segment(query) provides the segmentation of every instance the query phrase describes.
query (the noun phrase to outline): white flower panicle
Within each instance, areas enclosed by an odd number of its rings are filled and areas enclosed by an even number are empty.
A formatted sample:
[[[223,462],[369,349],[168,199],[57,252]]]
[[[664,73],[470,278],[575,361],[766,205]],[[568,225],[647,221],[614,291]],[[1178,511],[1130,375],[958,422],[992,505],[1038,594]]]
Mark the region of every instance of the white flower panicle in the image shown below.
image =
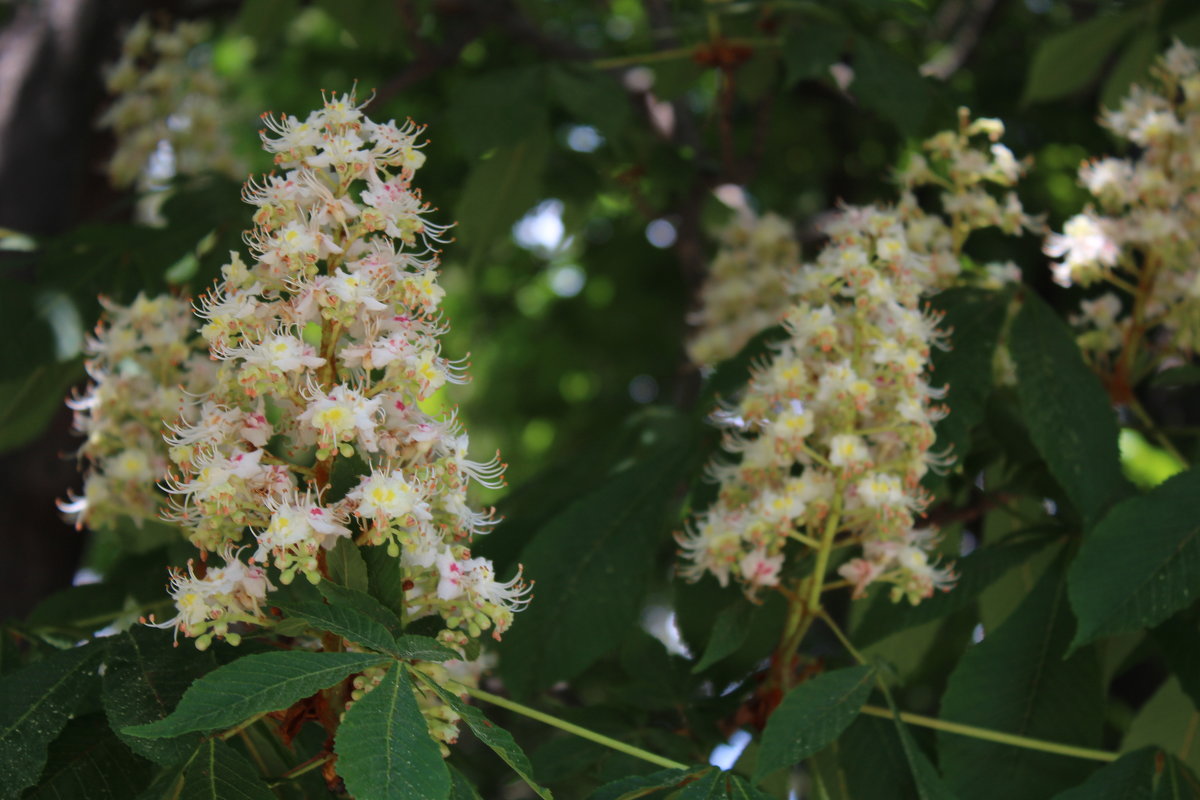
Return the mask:
[[[784,276],[799,263],[799,250],[790,222],[772,212],[759,217],[747,211],[740,214],[718,234],[720,246],[700,295],[701,306],[688,320],[698,328],[688,346],[689,356],[696,365],[710,366],[736,355],[747,342],[758,333],[780,322],[789,303]]]
[[[1194,244],[1200,236],[1200,160],[1200,53],[1176,41],[1150,70],[1156,84],[1152,87],[1134,86],[1119,108],[1102,112],[1101,123],[1115,135],[1135,146],[1128,158],[1106,157],[1084,163],[1079,170],[1080,181],[1094,197],[1094,203],[1066,222],[1062,232],[1048,236],[1043,251],[1056,260],[1051,266],[1055,281],[1064,286],[1109,283],[1127,297],[1109,293],[1084,303],[1076,322],[1085,330],[1079,342],[1097,361],[1103,362],[1136,333],[1157,329],[1155,350],[1164,356],[1190,357],[1200,351],[1200,254]]]
[[[188,303],[168,295],[149,298],[140,293],[129,306],[101,298],[104,316],[86,346],[89,357],[85,364],[92,381],[85,394],[67,401],[74,413],[75,429],[87,439],[77,452],[86,473],[82,493],[58,504],[77,528],[100,529],[126,516],[140,526],[145,519],[158,519],[167,498],[156,484],[166,477],[169,464],[167,444],[163,440],[163,419],[175,419],[187,412],[187,396],[208,390],[215,372],[195,331]]]
[[[714,415],[726,431],[722,447],[731,458],[713,463],[709,474],[721,484],[717,500],[678,536],[684,558],[683,575],[694,580],[709,572],[724,586],[732,577],[750,594],[785,583],[788,554],[800,547],[859,545],[863,551],[838,570],[860,597],[874,581],[891,583],[893,601],[905,596],[912,604],[952,585],[955,575],[932,554],[936,532],[918,525],[929,498],[920,483],[927,471],[950,466],[949,453],[935,453],[933,423],[947,412],[938,403],[948,388],[929,385],[930,350],[946,344],[939,317],[921,308],[922,297],[959,280],[961,246],[972,230],[995,225],[1013,233],[1035,225],[1012,194],[996,200],[987,185],[1011,186],[1020,170],[1011,154],[995,142],[1003,128],[997,120],[970,121],[964,111],[959,129],[936,136],[925,144],[926,155],[914,155],[900,178],[906,191],[896,207],[844,207],[823,223],[828,242],[815,261],[790,272],[791,304],[784,323],[789,337],[775,346],[773,356],[755,368],[740,400]],[[923,212],[911,190],[924,184],[943,187],[943,215]],[[977,147],[979,133],[993,140],[987,150]],[[981,272],[990,281],[1003,267]]]
[[[253,562],[274,566],[283,585],[300,575],[319,582],[325,553],[342,541],[387,549],[406,588],[409,620],[436,614],[443,620],[442,642],[458,648],[489,629],[497,639],[526,601],[527,588],[519,577],[499,582],[488,561],[471,557],[469,542],[496,524],[492,512],[473,510],[466,499],[469,482],[498,487],[504,466],[496,459],[483,463],[468,459],[468,440],[454,417],[433,418],[420,405],[446,384],[465,382],[462,365],[442,357],[438,337],[447,329],[438,309],[444,293],[437,282],[437,250],[446,229],[425,219],[430,210],[411,181],[424,160],[415,124],[376,123],[364,116],[353,95],[332,96],[306,119],[267,117],[262,139],[282,171],[246,185],[245,198],[256,207],[255,228],[245,236],[255,258],[249,265],[232,253],[219,284],[196,304],[203,334],[218,365],[216,388],[202,399],[193,421],[175,426],[169,438],[175,469],[165,485],[175,499],[171,513],[203,551],[216,552],[254,536]],[[329,488],[335,462],[357,463],[359,476],[335,496]]]
[[[210,36],[208,25],[182,21],[169,30],[157,29],[145,15],[126,33],[119,60],[107,68],[105,83],[114,100],[99,121],[101,127],[112,129],[118,142],[107,169],[113,185],[120,187],[135,185],[143,191],[160,186],[174,175],[216,171],[236,178],[245,175],[223,131],[229,112],[223,84],[198,47]]]

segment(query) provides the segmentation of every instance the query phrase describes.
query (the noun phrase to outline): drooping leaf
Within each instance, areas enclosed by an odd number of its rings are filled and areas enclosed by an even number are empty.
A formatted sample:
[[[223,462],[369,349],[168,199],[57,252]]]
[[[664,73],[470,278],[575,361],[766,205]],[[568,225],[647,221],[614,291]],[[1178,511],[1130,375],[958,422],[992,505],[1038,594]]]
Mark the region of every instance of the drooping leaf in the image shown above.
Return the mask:
[[[556,101],[582,122],[592,125],[610,136],[620,133],[629,121],[631,108],[629,96],[613,75],[592,69],[578,69],[565,65],[555,65],[549,71],[550,85]]]
[[[534,780],[532,767],[527,756],[508,731],[489,721],[479,709],[466,703],[455,694],[446,689],[420,671],[412,669],[413,674],[426,686],[433,691],[456,713],[464,720],[478,739],[490,748],[522,778],[535,793],[546,800],[552,800],[552,794]]]
[[[692,669],[692,673],[699,673],[736,651],[745,640],[749,633],[750,616],[755,606],[743,598],[739,598],[734,604],[727,607],[718,614],[714,623],[712,633],[702,657]]]
[[[173,713],[159,722],[125,728],[125,733],[146,738],[164,738],[192,732],[228,728],[259,714],[286,708],[297,701],[335,684],[351,674],[389,662],[390,658],[373,654],[285,651],[248,655],[222,666],[195,682],[187,691]]]
[[[1027,104],[1054,100],[1081,90],[1097,78],[1109,56],[1116,47],[1136,26],[1136,10],[1120,14],[1100,14],[1087,21],[1047,38],[1040,43],[1029,66],[1022,101]]]
[[[274,800],[275,796],[267,787],[255,767],[243,756],[219,738],[202,739],[188,759],[160,775],[148,789],[138,796],[138,800]]]
[[[1094,526],[1111,506],[1134,491],[1121,469],[1117,444],[1118,432],[1115,415],[1100,381],[1084,362],[1071,332],[1047,304],[1030,291],[1014,321],[1009,344],[1018,372],[1017,391],[1031,438],[1048,467],[1082,517],[1086,529]]]
[[[1133,84],[1144,84],[1149,76],[1149,69],[1161,49],[1160,44],[1161,35],[1155,30],[1143,29],[1128,42],[1104,83],[1101,95],[1101,105],[1107,108],[1117,109]]]
[[[861,714],[838,738],[835,743],[837,760],[846,784],[848,796],[857,800],[905,800],[916,797],[916,790],[902,743],[893,724],[887,720]]]
[[[1196,601],[1200,588],[1200,468],[1193,468],[1170,479],[1143,496],[1130,498],[1115,506],[1085,540],[1069,571],[1070,601],[1080,624],[1073,643],[1083,644],[1105,635],[1154,626]]]
[[[368,574],[367,567],[359,548],[350,538],[340,538],[335,547],[326,554],[326,564],[330,579],[341,586],[362,592],[368,592]]]
[[[1165,754],[1163,769],[1154,791],[1153,800],[1197,800],[1200,796],[1200,781],[1192,770],[1173,755]]]
[[[388,611],[399,625],[403,615],[406,603],[404,598],[405,592],[403,587],[404,577],[399,560],[388,555],[385,547],[368,547],[361,551],[367,568],[369,589],[370,596]],[[385,622],[385,626],[396,632],[390,623]],[[380,617],[376,616],[377,621],[384,621]]]
[[[412,682],[400,664],[394,664],[379,685],[351,706],[338,730],[335,740],[338,773],[345,781],[348,792],[356,797],[384,800],[410,800],[414,798],[444,800],[450,795],[451,779],[437,744],[433,739],[415,698]]]
[[[579,673],[604,653],[614,648],[635,620],[659,543],[656,534],[673,486],[685,464],[685,453],[670,449],[620,472],[575,502],[542,529],[522,554],[526,576],[536,581],[536,601],[523,611],[521,621],[504,636],[501,669],[511,690],[523,695]]]
[[[355,608],[345,605],[316,602],[310,602],[281,606],[280,608],[286,618],[301,618],[312,627],[332,633],[346,640],[378,652],[394,653],[395,639],[383,624]]]
[[[920,132],[933,101],[933,85],[920,74],[916,65],[901,58],[884,45],[860,38],[855,44],[854,61],[855,78],[850,89],[866,107],[870,108],[895,125],[904,135],[914,135]]]
[[[996,630],[987,632],[983,641],[967,650],[949,679],[941,706],[941,716],[949,721],[1045,740],[1088,747],[1098,746],[1103,720],[1104,697],[1097,654],[1090,648],[1078,651],[1064,660],[1071,635],[1072,621],[1061,563],[1051,566],[1016,610]],[[1094,765],[1082,759],[1025,749],[945,732],[938,733],[939,760],[949,785],[962,796],[981,799],[1018,797],[1045,798],[1082,780]],[[1003,762],[1004,770],[991,768]]]
[[[690,777],[695,778],[698,770],[665,769],[648,774],[624,777],[600,787],[588,796],[588,800],[627,800],[657,798],[678,786]],[[664,790],[660,794],[654,790]]]
[[[317,585],[321,595],[330,603],[352,609],[382,625],[394,636],[400,635],[403,629],[400,620],[392,610],[370,594],[326,581],[323,581]],[[394,564],[396,559],[390,559]]]
[[[447,768],[449,772],[451,781],[451,789],[448,800],[482,800],[482,799],[468,778],[452,765],[447,763]]]
[[[771,800],[770,796],[759,790],[734,773],[711,767],[686,784],[677,795],[678,800]]]
[[[785,65],[785,86],[789,87],[801,80],[827,76],[830,66],[837,62],[845,46],[849,31],[844,27],[830,23],[816,22],[801,25],[788,32],[784,38],[782,53]]]
[[[1196,607],[1176,615],[1156,628],[1152,632],[1154,640],[1163,654],[1170,670],[1179,680],[1183,689],[1188,695],[1196,707],[1200,709],[1200,647],[1195,646],[1200,639],[1200,607]]]
[[[469,174],[455,211],[458,221],[457,236],[466,247],[468,263],[475,264],[496,242],[508,236],[509,226],[533,206],[539,197],[539,191],[551,144],[550,137],[544,129],[532,128],[520,141],[497,148],[488,158],[475,164]]]
[[[764,732],[754,773],[756,783],[775,770],[791,766],[820,750],[839,735],[858,715],[874,684],[874,669],[867,664],[827,672],[802,684],[788,692],[770,717]]]
[[[33,791],[24,796],[30,800],[127,800],[134,797],[148,785],[153,775],[153,764],[137,756],[118,740],[102,714],[90,714],[70,721],[58,739],[51,744],[46,767]]]
[[[1123,755],[1117,760],[1106,765],[1093,773],[1080,785],[1056,794],[1053,800],[1151,800],[1159,750],[1154,747],[1146,747]]]
[[[188,757],[196,748],[201,735],[195,733],[175,739],[148,739],[127,735],[122,729],[127,726],[154,722],[168,717],[191,683],[213,669],[216,664],[210,653],[199,654],[192,648],[176,648],[170,635],[163,631],[135,627],[107,640],[106,668],[102,680],[102,700],[109,723],[123,742],[135,752],[162,765],[175,764]]]
[[[1200,726],[1200,712],[1182,688],[1179,679],[1172,677],[1162,684],[1152,696],[1140,708],[1129,723],[1121,744],[1121,751],[1129,751],[1148,746],[1156,746],[1168,751],[1174,751],[1192,769],[1200,770],[1200,748],[1195,747],[1195,735]]]
[[[956,795],[950,788],[926,755],[913,738],[905,723],[901,721],[893,699],[886,691],[885,696],[893,715],[893,721],[920,800],[955,800]]]
[[[880,592],[870,600],[870,604],[853,632],[853,639],[859,646],[867,646],[898,632],[935,620],[967,607],[977,599],[981,593],[1011,569],[1025,563],[1051,541],[1045,537],[981,548],[955,563],[958,580],[950,592],[936,593],[915,606],[905,602],[892,602],[886,592]]]
[[[86,699],[95,694],[100,680],[95,670],[103,647],[93,645],[61,651],[0,678],[0,789],[14,797],[37,781],[47,758],[47,748]]]
[[[946,403],[951,412],[936,423],[937,449],[951,448],[950,453],[961,461],[968,451],[971,429],[982,421],[993,381],[992,363],[998,340],[1006,318],[1010,293],[960,287],[946,290],[934,296],[929,304],[944,315],[940,328],[950,336],[950,348],[946,350],[934,349],[932,353],[932,386],[947,387]]]
[[[83,377],[82,363],[79,359],[66,363],[44,364],[23,375],[0,382],[0,452],[16,448],[29,442],[43,431],[60,408],[69,388]]]
[[[440,644],[431,637],[415,635],[406,635],[397,638],[394,653],[398,658],[414,660],[433,661],[437,662],[455,659],[460,657],[457,653]]]

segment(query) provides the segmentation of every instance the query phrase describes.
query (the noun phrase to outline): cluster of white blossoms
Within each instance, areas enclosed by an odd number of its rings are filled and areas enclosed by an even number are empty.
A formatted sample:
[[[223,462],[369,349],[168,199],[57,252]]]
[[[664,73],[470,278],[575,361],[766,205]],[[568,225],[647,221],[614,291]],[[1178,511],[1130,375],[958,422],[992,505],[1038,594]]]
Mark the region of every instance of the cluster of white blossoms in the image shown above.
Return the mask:
[[[220,579],[179,574],[172,593],[180,613],[168,623],[206,647],[214,636],[226,636],[223,619],[255,612],[262,582],[229,595],[230,575],[251,575],[234,566],[229,545],[250,542],[251,563],[274,566],[283,585],[300,575],[314,583],[321,580],[326,553],[345,538],[357,546],[386,548],[406,589],[406,619],[441,616],[440,641],[459,650],[487,629],[498,639],[526,600],[527,588],[519,576],[499,582],[489,560],[471,557],[469,542],[496,524],[492,512],[472,510],[466,499],[469,482],[498,487],[503,469],[497,458],[483,464],[468,459],[468,441],[454,417],[432,418],[420,408],[443,384],[464,381],[461,365],[441,357],[438,337],[444,330],[435,248],[445,230],[424,218],[430,209],[411,182],[424,157],[415,140],[421,131],[414,124],[376,123],[365,117],[352,94],[332,97],[305,118],[269,118],[261,139],[282,172],[247,184],[243,197],[256,208],[255,227],[246,237],[255,259],[248,265],[233,253],[218,285],[198,302],[202,334],[219,365],[214,388],[201,399],[191,419],[174,427],[168,439],[174,468],[165,485],[175,499],[170,514],[204,553],[224,553],[227,561]],[[351,476],[351,487],[335,496],[330,483],[334,473]]]
[[[1135,85],[1117,110],[1104,110],[1100,122],[1118,137],[1132,144],[1132,156],[1125,158],[1106,157],[1082,164],[1079,177],[1096,202],[1066,222],[1062,233],[1048,236],[1044,252],[1057,260],[1052,266],[1055,281],[1064,286],[1107,282],[1126,293],[1127,313],[1122,313],[1123,300],[1111,292],[1084,304],[1079,322],[1087,329],[1080,342],[1096,359],[1103,360],[1128,338],[1140,338],[1150,329],[1159,329],[1158,348],[1165,354],[1188,356],[1200,351],[1200,254],[1195,245],[1200,233],[1200,53],[1177,41],[1160,57],[1151,72],[1157,83],[1153,89]]]
[[[86,467],[82,494],[58,505],[78,527],[103,528],[126,516],[139,525],[146,519],[158,519],[166,497],[156,484],[166,477],[169,461],[163,434],[163,419],[176,419],[186,412],[186,397],[208,390],[215,371],[196,333],[190,306],[184,301],[168,295],[148,298],[141,294],[127,307],[101,298],[105,314],[94,335],[87,340],[87,370],[92,380],[86,393],[67,402],[74,412],[75,429],[87,438],[77,454]]]
[[[678,537],[686,560],[682,573],[693,580],[711,572],[723,586],[733,577],[750,594],[781,583],[788,546],[814,549],[858,545],[862,552],[838,569],[859,597],[876,580],[892,584],[892,600],[904,597],[913,603],[951,585],[955,576],[932,555],[935,531],[917,522],[930,499],[920,483],[927,470],[952,464],[949,454],[932,452],[935,422],[946,411],[936,403],[947,389],[928,384],[930,349],[945,344],[937,315],[922,310],[921,297],[959,281],[961,247],[972,230],[995,225],[1014,234],[1034,224],[1011,191],[997,200],[989,187],[1011,187],[1022,169],[1007,149],[995,142],[1003,132],[997,120],[970,121],[964,110],[959,129],[932,137],[899,175],[904,186],[901,202],[893,207],[845,207],[825,221],[823,231],[830,239],[814,263],[803,265],[789,276],[791,304],[784,323],[789,337],[776,345],[774,355],[755,369],[740,401],[719,411],[715,419],[726,428],[722,449],[734,459],[712,464],[710,474],[721,485],[717,500]],[[942,214],[924,212],[912,191],[922,186],[942,187]],[[985,274],[1004,274],[1003,267],[992,267]],[[978,147],[980,134],[990,146]]]
[[[190,175],[212,170],[238,178],[245,174],[234,156],[224,130],[229,104],[223,97],[223,84],[197,47],[210,36],[207,24],[182,21],[170,30],[157,30],[146,15],[136,22],[123,40],[121,57],[106,72],[106,86],[115,99],[99,121],[100,126],[113,129],[117,145],[107,168],[113,184],[121,188],[136,185],[142,192],[160,186],[175,174]]]
[[[776,214],[769,213],[759,217],[745,209],[718,234],[720,248],[710,267],[709,274],[700,294],[701,308],[688,318],[698,329],[688,345],[688,353],[695,365],[710,366],[734,356],[759,332],[780,322],[790,303],[785,283],[787,273],[799,263],[800,253],[790,222]]]

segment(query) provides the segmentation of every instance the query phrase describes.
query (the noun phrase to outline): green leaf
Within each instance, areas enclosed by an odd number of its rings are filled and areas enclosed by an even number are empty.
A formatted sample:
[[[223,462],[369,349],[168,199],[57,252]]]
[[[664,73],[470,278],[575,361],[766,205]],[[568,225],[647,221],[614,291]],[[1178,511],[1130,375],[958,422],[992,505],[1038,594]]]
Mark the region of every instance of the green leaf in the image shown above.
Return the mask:
[[[1160,35],[1156,30],[1144,29],[1136,35],[1125,47],[1120,57],[1105,81],[1101,96],[1101,104],[1108,109],[1117,109],[1134,83],[1145,83],[1149,76],[1149,70],[1160,50]]]
[[[335,738],[338,772],[345,782],[348,792],[354,796],[374,800],[411,800],[418,797],[439,800],[449,797],[451,780],[438,745],[431,736],[414,694],[414,688],[403,668],[394,663],[380,684],[351,706],[339,728]]]
[[[888,704],[893,713],[893,721],[920,800],[955,800],[956,796],[947,786],[940,774],[914,740],[906,725],[901,721],[890,693],[885,692]]]
[[[522,140],[496,149],[489,158],[475,164],[468,175],[456,209],[459,224],[457,235],[467,247],[467,262],[474,265],[498,241],[507,239],[510,226],[539,200],[542,177],[549,156],[550,138],[543,128],[532,128]]]
[[[375,651],[395,654],[395,639],[382,624],[371,617],[352,607],[340,605],[333,605],[321,602],[309,602],[279,607],[286,618],[301,618],[313,628],[332,633],[346,640]]]
[[[138,796],[138,800],[275,800],[275,796],[267,787],[253,765],[243,756],[218,738],[203,739],[186,761],[161,775],[147,790]]]
[[[487,71],[456,89],[447,116],[450,130],[466,157],[478,157],[496,148],[503,152],[528,141],[532,133],[544,132],[547,127],[545,88],[545,68],[537,65]],[[511,199],[500,193],[492,198],[499,205],[508,205]]]
[[[367,547],[360,551],[366,564],[369,580],[369,594],[399,622],[403,617],[406,608],[403,571],[399,560],[388,555],[385,547]],[[389,629],[393,628],[388,624]]]
[[[786,33],[783,41],[782,52],[785,65],[785,87],[789,88],[800,80],[817,78],[827,76],[829,67],[839,59],[845,46],[849,31],[842,26],[823,22],[807,23]]]
[[[1010,293],[962,287],[949,289],[934,296],[929,303],[933,309],[944,314],[940,328],[949,334],[951,345],[949,350],[934,349],[932,355],[933,371],[931,385],[949,387],[946,400],[951,412],[936,424],[937,440],[936,445],[939,450],[949,446],[961,464],[969,449],[970,431],[983,420],[988,397],[993,387],[993,359],[999,337],[1007,316]]]
[[[362,592],[368,591],[368,574],[367,567],[359,548],[349,537],[339,539],[336,546],[326,554],[326,564],[330,579],[341,586]]]
[[[1200,709],[1200,648],[1196,644],[1200,639],[1200,607],[1194,607],[1188,611],[1176,615],[1153,630],[1152,635],[1163,654],[1170,670],[1180,681],[1183,689],[1188,695],[1196,707]]]
[[[326,581],[322,581],[316,586],[321,594],[329,603],[354,610],[380,624],[394,636],[399,635],[403,629],[401,622],[394,612],[371,595],[361,591]],[[389,557],[389,561],[398,565],[398,560]]]
[[[1082,517],[1086,529],[1094,526],[1111,506],[1134,491],[1122,472],[1117,444],[1118,432],[1115,415],[1100,381],[1086,366],[1070,331],[1045,302],[1030,292],[1014,321],[1009,342],[1018,373],[1017,391],[1031,438],[1048,467]]]
[[[1166,754],[1164,768],[1155,788],[1153,800],[1197,800],[1200,796],[1200,781],[1192,771],[1175,756]]]
[[[889,721],[861,714],[842,734],[833,745],[847,789],[847,795],[855,800],[907,800],[917,795],[903,745],[894,726]],[[869,770],[863,767],[869,763]]]
[[[434,680],[418,670],[410,668],[414,675],[435,693],[456,713],[464,720],[478,739],[490,748],[522,778],[535,793],[546,800],[552,800],[551,793],[537,783],[533,776],[533,770],[528,758],[509,732],[489,721],[479,709],[466,703],[457,695],[441,686]]]
[[[618,134],[624,129],[630,118],[630,97],[612,74],[590,69],[557,64],[551,66],[549,73],[551,89],[557,102],[580,121],[593,126],[610,136]]]
[[[1094,772],[1084,783],[1055,795],[1053,800],[1151,800],[1159,750],[1154,747],[1146,747],[1139,750],[1125,754],[1115,761]]]
[[[216,664],[210,653],[200,654],[192,648],[176,648],[172,638],[165,631],[136,627],[107,639],[106,667],[102,681],[102,700],[109,723],[123,742],[135,752],[162,765],[175,764],[188,757],[196,748],[200,735],[196,733],[176,739],[146,739],[128,735],[121,730],[127,726],[154,722],[166,718],[192,683],[212,669]]]
[[[98,687],[97,662],[102,648],[93,645],[61,651],[0,678],[0,790],[15,796],[37,781],[47,758],[47,748],[86,699],[93,695]]]
[[[866,107],[872,109],[891,122],[905,135],[915,135],[920,131],[932,104],[933,86],[917,71],[917,66],[899,57],[885,46],[861,38],[856,42],[854,63],[855,77],[850,89]]]
[[[1160,686],[1150,699],[1145,702],[1129,723],[1120,747],[1121,751],[1129,751],[1148,746],[1157,746],[1165,750],[1175,751],[1186,760],[1187,765],[1195,769],[1200,769],[1200,748],[1195,747],[1195,735],[1200,723],[1200,712],[1183,690],[1179,679],[1172,677]]]
[[[765,728],[754,774],[756,783],[775,770],[791,766],[820,750],[837,737],[858,715],[874,684],[874,669],[867,664],[824,673],[791,690],[771,715]]]
[[[0,453],[28,443],[41,434],[53,417],[61,408],[68,389],[83,377],[82,362],[78,359],[65,363],[42,364],[25,375],[0,382]]]
[[[1123,14],[1100,15],[1045,39],[1040,43],[1030,64],[1022,99],[1025,104],[1054,100],[1079,91],[1095,80],[1113,50],[1135,28],[1139,11],[1131,11]]]
[[[983,591],[1011,569],[1025,563],[1051,541],[1047,537],[1015,543],[981,547],[954,564],[960,578],[950,592],[937,593],[914,606],[906,602],[892,602],[885,590],[876,593],[853,632],[853,639],[856,645],[867,646],[898,632],[938,619],[967,607],[975,601]]]
[[[700,774],[698,778],[686,784],[677,795],[677,800],[772,800],[770,796],[748,784],[739,775],[711,767],[707,772]]]
[[[468,778],[465,776],[451,764],[447,763],[447,768],[449,772],[451,781],[451,790],[448,800],[483,800]]]
[[[1196,601],[1200,585],[1200,468],[1193,468],[1170,479],[1143,496],[1131,498],[1114,507],[1085,540],[1069,571],[1070,601],[1080,624],[1073,644],[1080,645],[1105,635],[1151,627]]]
[[[438,643],[434,638],[416,635],[406,635],[397,638],[394,653],[401,659],[432,661],[446,661],[460,658],[459,654]]]
[[[682,471],[686,456],[677,450],[672,449],[627,468],[577,500],[544,527],[523,551],[524,574],[536,582],[536,599],[521,615],[520,623],[506,633],[502,646],[501,670],[511,691],[526,694],[578,674],[603,654],[615,648],[635,622],[660,543],[657,535],[666,504],[671,503],[670,492]]]
[[[1071,634],[1072,622],[1061,565],[1051,565],[1026,598],[996,630],[987,632],[982,642],[969,648],[950,677],[939,714],[946,720],[1022,736],[1088,747],[1098,746],[1104,714],[1104,696],[1098,659],[1090,647],[1064,659]],[[961,796],[982,800],[993,798],[1044,798],[1081,780],[1093,766],[1083,759],[1025,749],[939,731],[939,760],[949,785]],[[1002,771],[992,768],[1003,763]]]
[[[657,797],[656,789],[672,789],[680,784],[686,779],[697,774],[697,770],[666,769],[644,775],[628,776],[604,785],[588,796],[588,800],[630,800]]]
[[[135,755],[118,740],[102,714],[90,714],[70,721],[57,740],[51,744],[46,768],[39,780],[36,789],[23,796],[28,800],[128,800],[144,789],[151,780],[153,765]]]
[[[1169,368],[1155,374],[1150,381],[1151,385],[1157,387],[1169,387],[1188,386],[1200,384],[1200,365],[1186,364]]]
[[[126,734],[148,738],[167,738],[185,733],[229,728],[256,715],[286,708],[297,701],[335,684],[350,675],[388,662],[392,659],[373,654],[285,651],[248,655],[222,666],[198,680],[187,690],[175,711],[167,718],[158,722],[126,728]]]
[[[712,633],[702,657],[692,669],[693,674],[699,673],[738,650],[749,634],[750,619],[755,606],[743,598],[739,598],[733,605],[728,606],[718,614],[714,623]]]

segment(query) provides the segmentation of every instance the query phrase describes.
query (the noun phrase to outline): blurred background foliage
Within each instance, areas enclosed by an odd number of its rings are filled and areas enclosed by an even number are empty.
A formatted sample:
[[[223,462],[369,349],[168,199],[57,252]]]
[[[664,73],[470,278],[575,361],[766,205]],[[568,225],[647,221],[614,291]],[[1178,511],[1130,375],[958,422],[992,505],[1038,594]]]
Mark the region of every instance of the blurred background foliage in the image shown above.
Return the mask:
[[[640,510],[675,526],[682,497],[670,495],[671,478],[694,476],[715,439],[703,432],[702,377],[684,356],[687,318],[714,247],[712,233],[732,212],[713,190],[739,185],[753,209],[783,213],[797,225],[808,256],[816,253],[813,217],[839,202],[866,203],[893,196],[889,170],[914,141],[954,124],[956,107],[1005,120],[1007,145],[1034,164],[1020,191],[1027,208],[1056,229],[1086,201],[1075,174],[1082,159],[1114,150],[1115,143],[1096,123],[1098,103],[1113,105],[1174,36],[1200,46],[1200,11],[1191,0],[848,0],[834,4],[801,0],[397,0],[250,0],[150,4],[157,19],[207,19],[215,36],[189,57],[209,62],[229,85],[230,132],[254,174],[271,169],[256,139],[262,111],[303,115],[318,103],[318,91],[375,93],[367,112],[373,119],[410,118],[428,127],[427,162],[416,179],[440,222],[458,222],[443,257],[448,357],[470,354],[472,384],[445,393],[444,408],[459,407],[476,452],[502,451],[510,487],[479,498],[499,505],[509,520],[478,548],[505,571],[540,529],[594,489],[617,463],[643,458],[639,481],[665,480],[667,500]],[[164,201],[165,228],[134,224],[132,199],[108,189],[98,175],[113,142],[90,123],[107,105],[99,76],[142,3],[84,3],[75,76],[39,90],[86,122],[53,137],[60,119],[15,107],[0,132],[0,445],[6,452],[5,538],[17,549],[5,567],[4,613],[24,617],[41,597],[72,582],[82,535],[54,522],[53,502],[71,483],[63,396],[83,379],[81,345],[99,315],[98,294],[129,302],[139,291],[196,294],[207,288],[250,220],[235,183],[213,176],[178,178]],[[576,679],[556,713],[672,757],[688,758],[687,740],[664,732],[679,728],[720,738],[714,722],[738,704],[718,693],[704,706],[687,705],[698,681],[683,662],[638,631],[585,670],[524,661],[507,678],[528,667],[531,692],[571,668]],[[899,646],[877,642],[908,682],[902,704],[917,711],[937,703],[949,668],[980,618],[1004,618],[1053,559],[1053,546],[944,619],[929,619]],[[645,572],[629,589],[636,614],[642,597],[677,608],[684,639],[697,648],[707,641],[714,616],[738,595],[711,584],[672,585],[666,568],[673,546],[665,535],[653,540]],[[532,750],[541,780],[584,787],[643,768],[593,745],[505,720]],[[979,260],[1012,258],[1059,309],[1075,308],[1080,290],[1050,290],[1039,241],[978,237],[971,246]],[[144,572],[164,538],[143,528],[115,533],[85,558],[99,572]],[[756,610],[742,650],[703,679],[731,682],[770,651],[780,611],[769,604]],[[1009,467],[1029,466],[1028,443],[1006,429],[1003,402],[993,399],[978,461],[1003,451]],[[0,4],[7,42],[30,36],[54,2]],[[1172,470],[1145,440],[1122,440],[1138,481],[1152,486]],[[468,750],[458,766],[486,786],[499,779]],[[0,73],[21,99],[32,97],[38,74]],[[31,161],[61,159],[65,172],[52,181],[26,168]],[[1138,661],[1138,643],[1110,656],[1110,674]],[[882,733],[865,717],[851,731],[864,749]],[[607,520],[578,518],[580,538],[598,534]],[[951,498],[971,490],[961,476],[940,488]],[[509,651],[525,649],[519,619]],[[945,547],[956,550],[960,531],[951,524]],[[1045,481],[1044,469],[1030,467],[1027,482]],[[132,595],[147,602],[155,593],[144,586]],[[1000,540],[1011,526],[981,536]]]

